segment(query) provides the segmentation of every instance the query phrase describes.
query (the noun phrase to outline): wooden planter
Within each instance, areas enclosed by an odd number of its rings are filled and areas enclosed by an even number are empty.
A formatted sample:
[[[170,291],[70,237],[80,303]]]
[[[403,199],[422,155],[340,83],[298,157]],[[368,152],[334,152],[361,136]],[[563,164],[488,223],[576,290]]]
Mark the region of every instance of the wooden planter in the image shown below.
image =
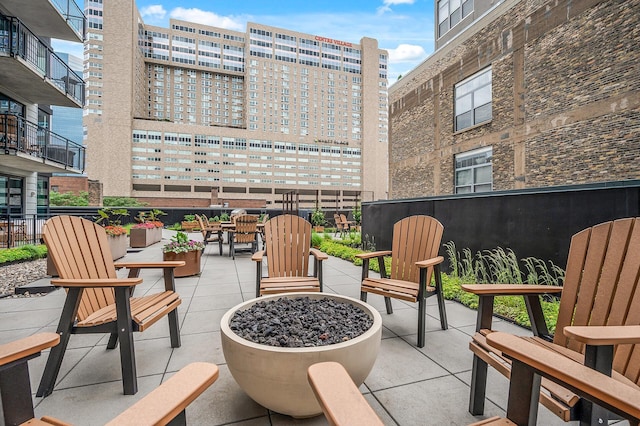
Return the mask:
[[[181,229],[186,232],[192,232],[196,229],[199,228],[199,223],[196,221],[182,221],[181,224]]]
[[[123,257],[127,254],[128,243],[128,239],[126,234],[120,234],[122,235],[112,236],[108,235],[107,237],[110,248],[112,254],[113,260],[117,260]],[[54,264],[50,256],[47,256],[47,275],[54,277],[58,277],[58,274]]]
[[[173,252],[163,253],[163,260],[168,261],[176,261],[181,260],[187,262],[184,266],[176,268],[174,271],[175,277],[185,277],[200,274],[200,265],[202,250],[194,250],[183,253],[171,253]]]
[[[162,228],[157,227],[155,228],[131,228],[130,233],[130,247],[135,248],[142,248],[161,241],[162,237]]]

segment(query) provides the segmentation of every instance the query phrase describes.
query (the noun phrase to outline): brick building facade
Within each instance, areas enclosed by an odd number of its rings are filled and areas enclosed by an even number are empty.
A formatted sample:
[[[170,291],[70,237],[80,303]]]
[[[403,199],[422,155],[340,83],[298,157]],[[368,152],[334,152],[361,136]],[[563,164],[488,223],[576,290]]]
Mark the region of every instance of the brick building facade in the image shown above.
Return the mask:
[[[405,198],[491,190],[502,190],[636,179],[640,178],[640,84],[640,1],[505,0],[494,5],[468,25],[444,43],[422,64],[390,87],[389,176],[390,198]],[[489,102],[478,107],[474,102],[490,95]],[[460,113],[467,108],[467,101],[471,102],[469,114]],[[477,89],[488,79],[487,90]],[[467,85],[474,98],[466,97]]]

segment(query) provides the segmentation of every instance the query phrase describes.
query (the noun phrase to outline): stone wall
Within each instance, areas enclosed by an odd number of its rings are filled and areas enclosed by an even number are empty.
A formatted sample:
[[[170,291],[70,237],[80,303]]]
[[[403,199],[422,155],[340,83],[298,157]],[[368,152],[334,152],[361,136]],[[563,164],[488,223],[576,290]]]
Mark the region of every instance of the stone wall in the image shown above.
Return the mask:
[[[473,28],[433,55],[390,89],[390,198],[409,198],[454,193],[454,155],[485,146],[493,147],[493,188],[499,190],[640,179],[640,126],[640,6],[640,0],[620,1],[585,0],[578,2],[566,0],[523,0],[501,4],[480,21],[482,28]],[[492,100],[493,116],[492,121],[454,133],[454,85],[490,65],[492,66]]]

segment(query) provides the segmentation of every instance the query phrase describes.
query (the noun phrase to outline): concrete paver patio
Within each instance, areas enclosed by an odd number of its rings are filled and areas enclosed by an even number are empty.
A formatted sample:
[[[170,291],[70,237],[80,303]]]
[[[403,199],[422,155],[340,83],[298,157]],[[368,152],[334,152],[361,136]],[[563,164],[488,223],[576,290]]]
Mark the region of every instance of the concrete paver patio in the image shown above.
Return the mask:
[[[285,425],[292,424],[323,425],[327,423],[323,416],[306,419],[297,419],[271,412],[251,400],[237,385],[226,367],[220,340],[219,323],[222,316],[230,307],[255,296],[255,266],[248,253],[236,255],[235,260],[227,256],[228,245],[223,256],[219,256],[217,244],[209,244],[203,254],[201,275],[176,279],[176,287],[183,300],[179,310],[182,346],[175,349],[170,348],[168,327],[164,319],[143,333],[136,333],[136,352],[139,392],[131,397],[123,395],[118,350],[106,350],[107,335],[72,335],[54,392],[46,398],[34,398],[37,416],[49,415],[77,425],[101,425],[141,398],[182,367],[193,361],[215,362],[220,368],[219,380],[187,409],[187,419],[190,425]],[[428,300],[426,346],[416,349],[417,305],[393,300],[394,314],[386,315],[382,296],[369,295],[369,303],[382,313],[384,328],[379,356],[372,371],[361,388],[366,398],[387,425],[465,425],[492,415],[505,415],[508,381],[490,368],[488,395],[484,417],[474,417],[467,412],[472,359],[468,345],[475,327],[476,312],[454,302],[447,302],[448,330],[440,330],[436,298]],[[43,331],[55,332],[65,295],[64,291],[57,290],[43,297],[12,299],[0,299],[0,344]],[[360,267],[336,258],[331,258],[324,263],[325,291],[359,298]],[[161,270],[144,270],[141,275],[145,280],[136,290],[136,295],[163,289]],[[162,241],[141,251],[128,253],[122,261],[155,261],[161,259]],[[41,356],[29,362],[33,392],[37,388],[48,354],[46,350]],[[541,406],[538,421],[542,425],[565,424]],[[502,320],[495,320],[496,328],[520,334],[531,334],[526,330]]]

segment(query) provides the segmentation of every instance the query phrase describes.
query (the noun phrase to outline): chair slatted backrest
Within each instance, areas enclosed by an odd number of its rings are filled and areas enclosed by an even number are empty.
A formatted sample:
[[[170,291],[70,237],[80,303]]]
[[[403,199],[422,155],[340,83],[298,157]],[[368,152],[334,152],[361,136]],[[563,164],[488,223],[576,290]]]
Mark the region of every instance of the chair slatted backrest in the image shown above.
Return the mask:
[[[295,215],[280,215],[269,220],[265,225],[265,239],[264,244],[268,261],[268,277],[304,277],[308,276],[312,231],[311,224],[303,218]]]
[[[582,345],[565,337],[562,331],[567,325],[640,325],[640,291],[638,283],[640,276],[640,218],[628,218],[600,224],[575,234],[571,241],[565,278],[554,339],[555,343],[579,352],[583,351]],[[640,386],[640,345],[619,345],[616,349],[613,368]]]
[[[242,214],[234,217],[235,228],[235,232],[234,236],[235,242],[240,243],[247,243],[254,242],[256,239],[257,223],[258,219],[256,215]]]
[[[43,237],[49,253],[54,263],[59,276],[64,279],[82,279],[117,278],[112,256],[104,228],[88,220],[79,217],[67,216],[56,216],[46,222],[43,229]],[[113,288],[97,288],[95,289],[84,289],[78,312],[78,319],[81,321],[97,310],[116,302],[115,301]]]
[[[392,252],[392,262],[389,274],[390,278],[395,279],[419,283],[419,268],[415,266],[416,262],[436,257],[439,251],[444,227],[438,220],[429,216],[418,215],[405,218],[395,223],[393,229]],[[427,269],[427,283],[430,283],[432,267]]]

